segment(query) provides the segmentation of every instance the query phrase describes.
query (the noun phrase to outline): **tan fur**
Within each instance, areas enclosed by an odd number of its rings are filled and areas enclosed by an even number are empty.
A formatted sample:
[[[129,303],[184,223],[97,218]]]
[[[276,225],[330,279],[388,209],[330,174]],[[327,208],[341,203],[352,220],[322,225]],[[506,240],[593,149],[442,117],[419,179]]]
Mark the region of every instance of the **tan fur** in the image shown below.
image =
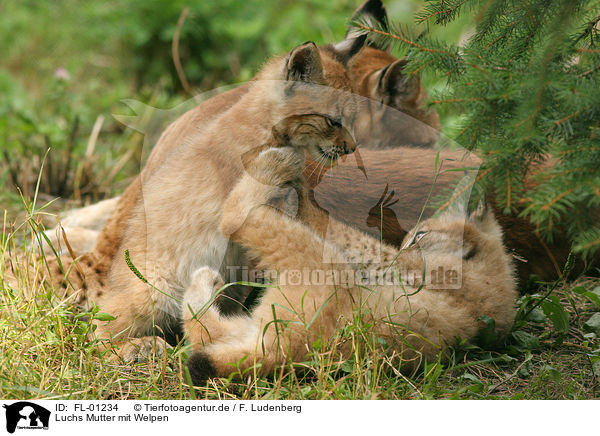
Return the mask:
[[[397,59],[387,52],[366,46],[361,55],[360,61],[355,62],[351,67],[352,79],[359,85],[358,92],[369,99],[363,102],[367,107],[359,113],[355,128],[358,142],[364,148],[390,148],[403,146],[432,147],[440,136],[440,125],[439,116],[435,109],[426,107],[427,94],[417,75],[402,75],[402,70],[407,61],[403,59]],[[381,88],[381,74],[393,70],[387,87]]]
[[[338,162],[336,166],[328,170],[321,169],[315,162],[308,162],[305,173],[314,203],[329,213],[331,217],[351,225],[364,232],[393,245],[399,246],[409,229],[416,225],[420,218],[429,218],[437,209],[437,198],[442,195],[449,197],[451,186],[467,175],[472,179],[476,176],[481,160],[472,154],[465,154],[464,150],[432,150],[407,147],[385,150],[372,150],[359,148],[355,155],[349,156]],[[469,171],[456,171],[465,168],[473,168]],[[438,168],[436,168],[436,155],[438,159]]]
[[[423,359],[430,359],[454,343],[456,338],[471,339],[483,325],[479,317],[486,314],[495,320],[498,331],[507,332],[514,318],[516,293],[511,261],[502,244],[501,231],[491,213],[480,213],[468,219],[454,212],[426,221],[412,231],[400,251],[342,223],[331,221],[328,238],[324,239],[313,229],[311,220],[319,211],[301,215],[308,223],[295,220],[267,205],[274,191],[289,183],[293,172],[300,176],[302,169],[290,149],[288,164],[293,169],[274,174],[271,154],[259,155],[257,168],[268,169],[269,184],[258,183],[247,175],[240,180],[223,206],[221,229],[235,241],[247,248],[262,268],[278,270],[280,278],[297,271],[334,271],[334,275],[341,275],[345,268],[374,269],[381,277],[387,268],[432,273],[439,267],[454,268],[460,271],[461,283],[456,286],[427,284],[418,292],[419,281],[404,286],[372,285],[368,289],[339,281],[337,285],[280,283],[267,289],[259,305],[250,316],[223,317],[209,303],[222,284],[216,271],[204,267],[197,271],[185,297],[182,317],[191,342],[201,354],[191,359],[190,370],[198,382],[206,372],[215,371],[213,375],[228,376],[239,363],[242,370],[260,361],[260,373],[267,373],[285,361],[301,361],[319,338],[331,339],[337,329],[353,319],[355,310],[367,311],[367,321],[375,322],[377,335],[385,339],[393,351],[412,367]],[[240,209],[251,210],[241,227],[237,216]],[[417,243],[411,240],[417,232],[426,232]],[[207,365],[204,369],[193,365]],[[312,208],[308,202],[303,207]]]
[[[459,172],[443,172],[433,186],[435,171],[434,164],[437,151],[407,147],[397,149],[377,151],[360,148],[360,154],[364,168],[360,169],[353,157],[349,157],[328,172],[316,168],[314,163],[310,163],[305,174],[313,191],[312,195],[316,204],[327,211],[331,217],[349,224],[378,239],[399,247],[408,230],[414,226],[423,211],[423,219],[430,217],[436,209],[425,204],[433,184],[432,199],[446,192],[463,174]],[[543,280],[551,281],[559,277],[570,251],[570,245],[564,235],[557,235],[552,242],[544,242],[532,224],[516,214],[505,215],[497,206],[493,197],[488,197],[488,201],[503,231],[506,246],[519,260],[515,263],[520,284],[525,284],[530,275],[535,274]],[[463,151],[441,151],[441,160],[446,159],[443,165],[444,169],[478,166],[480,161],[474,156],[463,159]],[[584,266],[578,259],[574,273],[582,272]],[[533,186],[534,180],[530,176],[526,186]],[[327,226],[329,221],[323,220],[322,226]],[[534,167],[534,173],[540,172],[540,168]]]
[[[106,210],[108,223],[97,236],[83,231],[81,236],[71,232],[81,243],[81,248],[96,244],[90,256],[102,271],[107,271],[119,245],[132,209],[139,203],[144,201],[141,186],[177,149],[182,142],[196,134],[198,130],[210,125],[219,116],[228,110],[248,92],[251,84],[246,84],[210,98],[184,114],[169,126],[160,137],[141,173],[124,192],[117,207],[112,210]],[[362,100],[355,131],[356,138],[363,148],[407,145],[412,146],[432,145],[439,137],[439,118],[435,110],[425,108],[426,93],[419,81],[419,98],[405,101],[392,102],[381,109],[370,100]],[[377,87],[371,78],[391,63],[398,60],[386,52],[369,47],[365,47],[351,64],[348,73],[351,81],[359,94],[370,99],[379,99]],[[345,75],[341,74],[336,80],[339,81]],[[80,213],[86,213],[84,207]]]
[[[178,158],[178,146],[188,138],[193,137],[204,129],[208,129],[220,116],[227,112],[246,95],[252,84],[251,82],[247,84],[211,98],[189,111],[169,126],[161,136],[156,146],[153,150],[141,174],[126,190],[121,197],[117,207],[110,217],[96,241],[85,240],[89,233],[80,238],[72,232],[73,238],[82,240],[78,246],[83,247],[91,242],[96,242],[94,250],[82,256],[79,262],[85,280],[73,274],[74,268],[67,269],[72,273],[67,277],[62,279],[62,272],[57,262],[51,262],[55,282],[70,283],[76,289],[83,288],[105,288],[108,272],[115,256],[123,257],[119,249],[133,209],[141,209],[147,201],[142,188],[152,177],[165,161]],[[373,56],[373,48],[364,49],[369,55],[363,58],[363,51],[358,54],[356,60],[350,64],[350,78],[358,82],[361,90],[369,97],[373,91],[368,85],[360,82],[365,79],[365,71],[379,71],[382,67],[380,60],[371,65],[372,59],[394,59],[383,53],[380,58]],[[348,79],[347,73],[342,71],[335,74],[333,81],[337,83]],[[403,144],[411,139],[403,140],[403,133],[398,136],[398,132],[390,132],[390,137],[399,138]],[[360,134],[366,137],[367,133],[363,127]],[[421,129],[420,125],[414,125],[413,129]],[[100,289],[99,292],[103,294],[106,290]],[[68,258],[62,261],[68,264]],[[367,145],[372,144],[367,140]],[[96,295],[91,295],[93,300]],[[360,110],[366,110],[364,106]],[[375,130],[377,126],[371,126]]]
[[[45,255],[50,255],[54,253],[52,249],[56,250],[59,255],[68,254],[62,231],[64,229],[68,242],[75,253],[78,255],[84,254],[91,251],[94,247],[101,231],[105,226],[110,217],[116,209],[120,201],[120,197],[116,197],[111,199],[105,200],[89,206],[72,210],[59,219],[59,223],[56,227],[45,232],[50,244],[44,239],[42,242],[42,249]]]
[[[442,164],[442,170],[455,170],[461,168],[475,168],[469,173],[472,180],[477,177],[481,160],[472,154],[466,156],[463,151],[421,149],[402,147],[388,150],[359,149],[362,168],[358,167],[356,160],[349,157],[329,171],[314,170],[314,164],[310,164],[307,172],[308,182],[314,191],[312,195],[316,203],[333,217],[352,225],[365,232],[392,245],[399,246],[409,229],[417,223],[418,219],[431,217],[437,208],[431,205],[439,205],[439,198],[450,198],[449,189],[465,175],[462,171],[442,172],[434,183],[436,157],[439,152],[439,160]],[[565,233],[555,235],[553,242],[544,242],[534,225],[529,222],[528,218],[519,216],[519,211],[506,215],[497,204],[493,196],[486,197],[503,231],[506,246],[516,258],[517,275],[521,285],[525,284],[530,275],[535,274],[542,280],[551,281],[559,278],[566,262],[571,246]],[[525,182],[526,189],[534,189],[538,178],[546,172],[551,163],[544,162],[532,166]],[[577,259],[572,273],[580,274],[586,266],[581,259]],[[598,256],[588,260],[589,264],[598,264]],[[431,191],[432,201],[426,203]]]
[[[272,133],[287,138],[293,135],[294,143],[316,155],[329,149],[342,148],[344,153],[354,149],[353,140],[341,126],[345,136],[332,138],[325,134],[323,126],[315,126],[315,119],[310,122],[315,131],[305,132],[306,119],[282,126],[284,122],[297,114],[320,113],[349,125],[347,118],[353,119],[354,95],[339,91],[351,90],[350,83],[345,78],[345,68],[322,52],[319,56],[316,46],[308,44],[297,49],[287,58],[278,58],[269,63],[239,102],[215,119],[214,123],[199,130],[170,154],[142,185],[143,200],[133,209],[117,255],[113,259],[104,287],[89,290],[91,298],[104,310],[117,318],[109,323],[97,323],[96,334],[101,338],[112,338],[118,342],[152,333],[153,324],[168,330],[170,324],[177,323],[180,311],[180,299],[194,269],[205,264],[224,271],[226,265],[245,265],[244,254],[239,248],[229,246],[226,238],[218,232],[219,218],[223,200],[243,172],[243,155],[268,142]],[[308,73],[317,83],[334,84],[339,88],[320,87],[272,81],[303,62],[318,65]],[[128,249],[133,263],[158,291],[145,285],[131,272],[121,254]],[[129,347],[120,354],[125,358],[132,358]],[[237,294],[239,299],[244,291],[240,289]],[[305,143],[304,136],[312,140]],[[196,167],[193,162],[202,163]]]
[[[113,294],[108,284],[118,282],[121,277],[131,273],[123,268],[121,275],[115,273],[109,276],[109,272],[115,262],[123,265],[123,250],[131,245],[124,237],[132,227],[145,227],[144,223],[146,210],[145,206],[152,200],[146,194],[146,189],[157,173],[162,171],[161,177],[178,167],[164,164],[180,159],[185,163],[207,161],[217,164],[209,172],[218,172],[224,186],[230,186],[235,178],[235,174],[228,174],[227,167],[233,154],[225,152],[216,156],[214,148],[208,153],[198,152],[193,158],[181,153],[182,143],[207,131],[214,131],[214,126],[224,114],[231,112],[234,106],[242,102],[253,85],[253,82],[212,98],[183,115],[164,132],[152,153],[141,175],[124,193],[115,212],[108,221],[99,237],[94,250],[79,259],[79,268],[69,268],[70,276],[61,280],[62,272],[55,261],[51,266],[53,276],[63,283],[63,287],[94,289],[87,294],[95,301],[104,301],[107,292],[122,298],[120,293]],[[332,47],[328,47],[323,58],[327,83],[335,87],[348,90],[355,90],[350,84],[367,80],[365,73],[369,68],[364,66],[373,62],[372,71],[381,70],[384,66],[381,61],[374,62],[373,49],[364,50],[369,55],[362,60],[362,52],[348,63],[349,69],[338,67],[339,63],[327,56]],[[137,302],[142,312],[147,311],[152,302],[135,300],[145,294],[133,291],[125,298],[133,304],[128,313],[136,312],[133,302]],[[239,119],[235,123],[235,127],[255,122],[258,112],[252,112],[252,118],[245,118],[238,112]],[[371,85],[360,83],[360,88],[369,97],[375,95]],[[422,98],[406,101],[407,107],[398,108],[404,110],[410,107],[423,104]],[[206,202],[206,213],[218,214],[218,208]],[[125,328],[126,322],[120,325],[115,321],[115,329]],[[395,60],[388,55],[382,55],[380,59]],[[366,137],[368,131],[363,127],[360,134]],[[390,132],[390,137],[398,137],[398,132]],[[417,139],[418,145],[423,145],[424,141]],[[131,320],[130,325],[136,325],[137,321]],[[206,178],[208,187],[213,183]],[[219,192],[216,197],[222,196],[225,192]],[[190,186],[189,181],[185,181],[184,186]],[[167,234],[168,230],[156,229]],[[143,258],[141,263],[147,263],[147,259]],[[137,267],[140,260],[134,259]],[[421,128],[416,125],[410,128],[416,129]],[[374,117],[369,117],[372,124]],[[137,334],[135,327],[132,334]],[[182,283],[174,283],[178,287]],[[76,277],[72,271],[77,271]],[[147,325],[140,330],[146,330]],[[413,140],[409,138],[405,143]],[[172,221],[179,221],[176,217]]]

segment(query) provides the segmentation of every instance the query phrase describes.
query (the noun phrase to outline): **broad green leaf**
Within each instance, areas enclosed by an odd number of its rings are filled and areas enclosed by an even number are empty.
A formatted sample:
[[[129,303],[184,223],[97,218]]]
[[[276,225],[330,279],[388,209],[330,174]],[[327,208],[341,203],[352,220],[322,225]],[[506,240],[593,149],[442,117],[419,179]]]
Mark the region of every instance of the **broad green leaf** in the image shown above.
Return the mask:
[[[598,306],[600,306],[600,296],[596,293],[591,291],[589,292],[585,292],[583,295],[587,298],[592,302]]]
[[[543,311],[539,307],[535,307],[528,316],[527,319],[530,321],[538,323],[544,322],[547,319]]]
[[[116,319],[115,317],[109,314],[101,312],[99,312],[94,315],[94,319],[101,321],[111,321]]]
[[[544,365],[541,369],[541,374],[548,376],[554,380],[554,381],[558,381],[561,379],[562,375],[560,372],[553,367],[549,365]]]
[[[539,339],[535,336],[531,334],[521,330],[512,333],[513,338],[517,341],[518,344],[524,348],[529,349],[535,349],[539,348],[540,344]]]
[[[459,377],[461,379],[468,380],[477,384],[483,384],[483,382],[478,378],[474,375],[469,373],[466,373]]]
[[[600,313],[596,313],[590,317],[584,324],[585,329],[589,331],[593,332],[597,334],[600,334]]]
[[[569,323],[569,316],[560,302],[557,296],[550,296],[540,305],[544,313],[552,322],[555,329],[560,332],[565,333],[568,331]]]

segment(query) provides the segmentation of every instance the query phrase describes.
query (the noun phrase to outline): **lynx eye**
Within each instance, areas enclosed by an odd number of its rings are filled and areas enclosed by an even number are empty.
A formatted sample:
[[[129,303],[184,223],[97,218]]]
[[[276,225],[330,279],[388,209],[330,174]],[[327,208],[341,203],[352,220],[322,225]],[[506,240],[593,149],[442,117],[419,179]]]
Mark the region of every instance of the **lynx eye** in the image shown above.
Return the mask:
[[[418,243],[427,233],[426,231],[420,231],[416,233],[415,234],[411,239],[406,245],[406,248],[410,247]]]
[[[326,122],[329,128],[337,128],[341,127],[341,118],[338,122],[338,119],[334,119],[330,117],[325,117]]]

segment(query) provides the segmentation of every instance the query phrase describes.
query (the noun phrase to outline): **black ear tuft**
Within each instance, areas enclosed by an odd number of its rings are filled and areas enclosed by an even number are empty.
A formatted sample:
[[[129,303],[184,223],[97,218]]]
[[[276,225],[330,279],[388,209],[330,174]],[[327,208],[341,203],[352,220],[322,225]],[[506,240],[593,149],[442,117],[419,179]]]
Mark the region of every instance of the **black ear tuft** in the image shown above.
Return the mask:
[[[343,65],[347,65],[350,60],[362,49],[366,41],[367,37],[367,33],[363,33],[358,36],[354,38],[350,38],[343,41],[332,46],[335,52],[336,52],[336,56],[340,61]]]
[[[367,0],[355,11],[351,18],[351,21],[364,21],[368,23],[372,26],[381,28],[384,30],[388,30],[388,20],[386,11],[381,0]],[[346,39],[357,37],[360,33],[364,33],[364,30],[351,25],[348,29],[346,35]],[[374,48],[382,48],[376,46],[372,43],[368,44],[376,47]]]
[[[292,50],[286,60],[283,75],[284,80],[318,83],[323,83],[323,67],[318,49],[313,41],[308,41]]]
[[[216,371],[209,357],[204,353],[200,352],[196,352],[189,359],[186,364],[190,374],[192,382],[194,386],[202,386],[208,379],[216,376]]]

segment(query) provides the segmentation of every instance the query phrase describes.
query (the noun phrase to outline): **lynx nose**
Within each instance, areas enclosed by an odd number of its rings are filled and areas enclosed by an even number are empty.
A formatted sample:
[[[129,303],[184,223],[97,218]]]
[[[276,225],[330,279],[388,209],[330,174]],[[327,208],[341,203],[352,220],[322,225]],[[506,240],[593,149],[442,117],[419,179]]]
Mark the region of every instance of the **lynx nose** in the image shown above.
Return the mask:
[[[351,134],[346,130],[345,129],[344,134],[340,139],[341,144],[337,145],[343,150],[344,154],[349,154],[355,151],[357,146],[355,141]]]

